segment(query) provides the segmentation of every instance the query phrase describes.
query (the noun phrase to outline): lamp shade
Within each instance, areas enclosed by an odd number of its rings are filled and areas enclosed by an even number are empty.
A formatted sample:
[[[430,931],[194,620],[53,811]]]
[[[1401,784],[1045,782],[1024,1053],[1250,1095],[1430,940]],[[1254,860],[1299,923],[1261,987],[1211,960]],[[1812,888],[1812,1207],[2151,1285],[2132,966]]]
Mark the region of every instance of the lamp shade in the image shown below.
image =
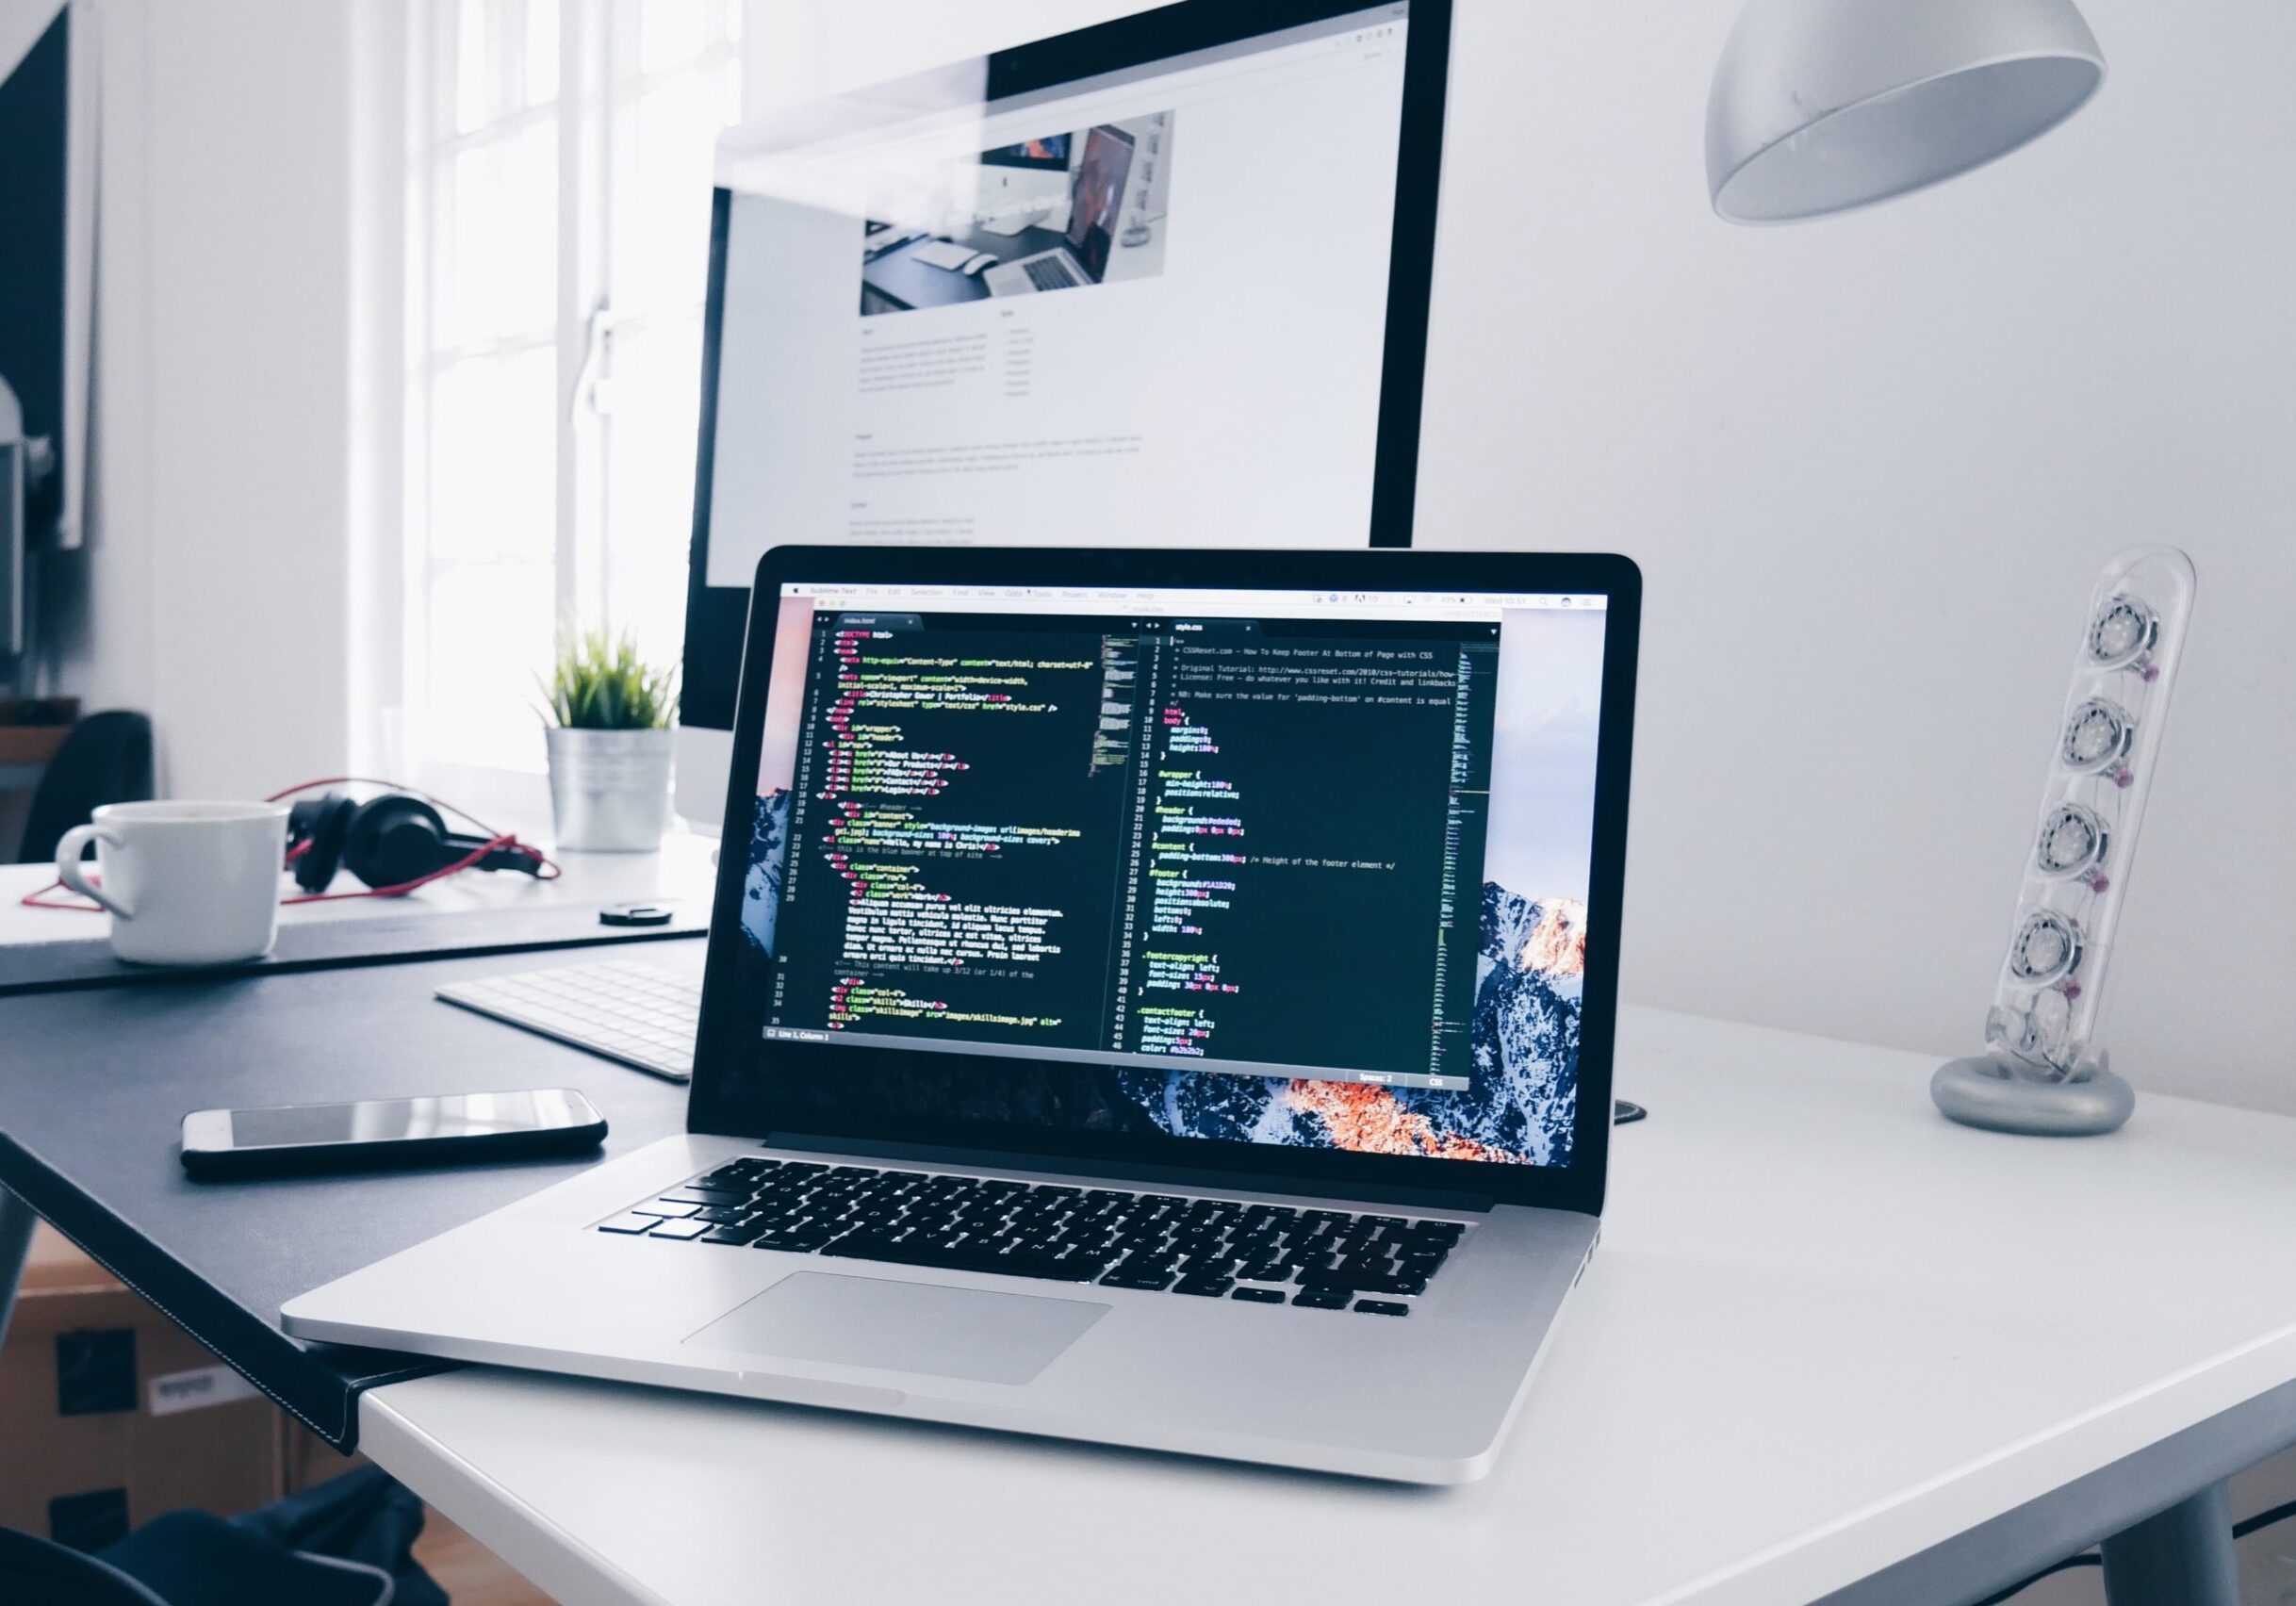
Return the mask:
[[[1706,146],[1710,189],[1717,214],[1738,223],[1781,222],[1820,216],[1892,198],[1969,171],[2027,143],[2077,110],[2101,85],[2106,66],[2096,40],[2072,0],[1747,0],[1720,58],[1709,100]]]

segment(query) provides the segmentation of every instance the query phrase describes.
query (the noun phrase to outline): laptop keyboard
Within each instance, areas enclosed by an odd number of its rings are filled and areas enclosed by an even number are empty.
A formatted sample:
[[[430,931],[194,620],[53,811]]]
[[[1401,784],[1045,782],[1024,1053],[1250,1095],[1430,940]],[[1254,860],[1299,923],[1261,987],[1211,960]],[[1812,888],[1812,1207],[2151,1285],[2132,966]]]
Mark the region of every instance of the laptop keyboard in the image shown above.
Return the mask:
[[[1020,265],[1026,272],[1032,283],[1040,291],[1076,287],[1079,281],[1058,257],[1041,257],[1024,260]]]
[[[623,1236],[762,1249],[1140,1290],[1404,1317],[1467,1230],[1460,1222],[937,1173],[751,1157],[738,1158],[616,1215],[597,1230]]]

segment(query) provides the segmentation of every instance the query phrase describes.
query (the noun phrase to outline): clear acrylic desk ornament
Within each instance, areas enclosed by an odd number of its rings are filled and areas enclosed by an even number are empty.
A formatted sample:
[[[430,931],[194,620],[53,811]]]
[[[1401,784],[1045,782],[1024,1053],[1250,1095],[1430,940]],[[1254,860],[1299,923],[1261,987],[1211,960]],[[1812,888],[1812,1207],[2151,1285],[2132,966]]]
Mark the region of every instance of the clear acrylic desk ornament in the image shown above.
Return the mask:
[[[2146,546],[2124,551],[2109,562],[2097,581],[2049,771],[2008,949],[1985,1024],[1986,1053],[1945,1062],[1932,1077],[1932,1096],[1945,1115],[1968,1124],[2024,1135],[2075,1136],[2112,1132],[2128,1120],[2135,1095],[2094,1042],[2112,942],[2196,591],[2194,567],[2184,552],[2166,546]]]

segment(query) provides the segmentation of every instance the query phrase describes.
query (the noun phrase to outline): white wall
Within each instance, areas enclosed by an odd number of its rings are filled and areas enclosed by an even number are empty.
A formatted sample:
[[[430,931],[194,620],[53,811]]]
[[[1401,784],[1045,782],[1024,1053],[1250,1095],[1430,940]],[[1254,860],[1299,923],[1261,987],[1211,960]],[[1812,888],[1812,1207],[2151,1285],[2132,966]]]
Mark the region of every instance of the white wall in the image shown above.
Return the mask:
[[[2185,545],[2202,572],[2201,604],[2118,956],[2108,1035],[2118,1064],[2141,1084],[2296,1110],[2296,834],[2279,827],[2296,784],[2296,286],[2294,10],[2272,0],[2083,0],[2112,66],[2101,97],[2064,129],[1997,167],[1890,206],[1806,227],[1749,232],[1717,222],[1703,193],[1702,107],[1735,0],[1622,7],[1610,0],[1458,0],[1419,500],[1420,544],[1626,550],[1644,565],[1648,590],[1625,947],[1632,999],[1940,1051],[1974,1047],[2000,951],[2090,580],[2110,551],[2147,539]],[[1074,0],[819,6],[760,0],[754,16],[789,41],[779,93],[844,88],[1135,8]]]
[[[1467,0],[1460,8],[1420,487],[1422,543],[1618,548],[1641,561],[1649,588],[1627,931],[1630,993],[1697,1009],[1944,1051],[1973,1043],[1993,978],[2094,566],[2121,545],[2167,539],[2191,551],[2203,580],[2194,634],[2127,903],[2106,1039],[2138,1082],[2296,1110],[2296,835],[2274,828],[2296,787],[2296,653],[2285,619],[2296,594],[2296,104],[2283,74],[2296,56],[2296,10],[2266,0],[2084,0],[2112,68],[2097,102],[2049,139],[1996,167],[1891,206],[1796,229],[1741,230],[1714,221],[1704,201],[1700,131],[1706,83],[1734,7]]]
[[[95,484],[88,551],[58,563],[53,646],[60,683],[94,706],[139,707],[154,716],[163,785],[176,795],[247,795],[344,768],[350,748],[350,621],[352,127],[347,109],[353,30],[351,0],[104,0]]]

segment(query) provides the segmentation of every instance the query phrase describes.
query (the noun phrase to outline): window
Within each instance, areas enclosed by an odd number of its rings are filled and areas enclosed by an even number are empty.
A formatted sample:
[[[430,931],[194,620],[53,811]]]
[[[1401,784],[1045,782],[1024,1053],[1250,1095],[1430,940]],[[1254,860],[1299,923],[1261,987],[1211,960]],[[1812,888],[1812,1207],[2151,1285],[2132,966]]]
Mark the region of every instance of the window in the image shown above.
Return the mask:
[[[418,775],[484,798],[503,773],[542,769],[533,689],[562,619],[632,630],[649,657],[673,658],[680,649],[690,529],[713,149],[719,131],[741,117],[744,77],[742,0],[428,0],[410,8],[406,310],[407,445],[403,762]]]

